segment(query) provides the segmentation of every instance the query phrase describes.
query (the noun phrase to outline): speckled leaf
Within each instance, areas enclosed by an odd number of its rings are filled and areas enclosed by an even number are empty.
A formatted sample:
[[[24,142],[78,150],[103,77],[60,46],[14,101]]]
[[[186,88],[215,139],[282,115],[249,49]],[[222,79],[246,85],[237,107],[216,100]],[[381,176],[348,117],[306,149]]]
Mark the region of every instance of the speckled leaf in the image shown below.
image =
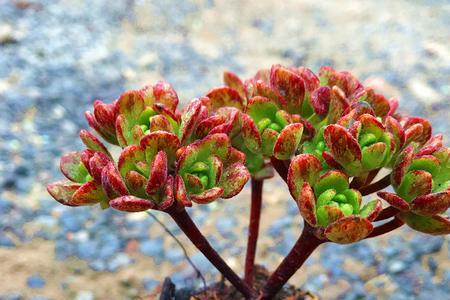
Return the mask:
[[[310,154],[301,154],[294,157],[291,162],[288,171],[287,181],[289,189],[293,198],[298,199],[304,182],[306,181],[312,185],[314,185],[319,177],[322,166],[321,162],[314,156]]]
[[[147,195],[145,191],[146,184],[147,180],[144,176],[136,171],[130,171],[126,173],[125,178],[126,184],[131,194],[135,195],[139,197],[146,197]]]
[[[81,187],[81,184],[71,182],[67,181],[60,181],[52,183],[51,183],[47,185],[47,190],[52,197],[60,203],[64,205],[71,206],[79,206],[72,202],[72,197],[75,192]]]
[[[317,220],[318,225],[325,227],[329,224],[335,222],[335,221],[344,217],[344,215],[342,211],[339,207],[331,205],[322,205],[317,208],[316,214]]]
[[[403,127],[401,125],[397,120],[390,116],[389,115],[386,119],[385,124],[386,128],[393,136],[399,149],[400,148],[404,145],[406,139]]]
[[[330,125],[325,128],[324,135],[324,139],[327,146],[330,151],[333,155],[336,161],[340,163],[345,169],[353,175],[357,175],[361,170],[361,156],[362,158],[361,150],[357,141],[346,129],[338,125]]]
[[[111,157],[111,155],[107,149],[100,140],[88,131],[83,129],[80,132],[80,137],[82,141],[86,146],[89,149],[102,152],[108,156]]]
[[[258,129],[253,121],[247,114],[243,114],[242,116],[243,122],[242,130],[241,132],[244,142],[245,145],[251,152],[256,153],[260,153],[261,151],[261,137],[259,132]]]
[[[279,134],[274,146],[273,150],[273,154],[277,159],[282,160],[286,160],[294,155],[299,145],[303,131],[303,125],[300,123],[293,123],[295,124],[290,124],[285,127]]]
[[[128,190],[120,174],[112,162],[110,162],[107,166],[103,168],[101,176],[101,181],[102,187],[109,199],[115,198],[121,196],[128,195]]]
[[[246,113],[253,119],[256,124],[262,120],[262,119],[267,118],[274,119],[276,113],[280,108],[277,104],[272,101],[268,98],[259,96],[255,96],[249,100]]]
[[[195,135],[199,138],[203,138],[209,134],[213,128],[214,128],[225,123],[227,118],[223,115],[215,115],[203,120],[197,126]]]
[[[152,162],[157,153],[162,150],[166,153],[168,162],[170,166],[175,160],[176,156],[176,152],[180,146],[180,142],[178,138],[175,134],[163,131],[155,131],[143,137],[140,142],[141,147],[145,153],[145,157],[147,162]]]
[[[432,126],[430,122],[427,119],[419,117],[409,117],[404,126],[406,130],[407,139],[408,141],[408,132],[410,128],[416,124],[417,124],[421,125],[422,129],[421,134],[419,135],[415,135],[413,140],[418,142],[422,144],[426,143],[431,137],[432,135]]]
[[[137,120],[141,114],[145,109],[144,99],[139,91],[131,90],[122,94],[118,100],[116,106],[117,114],[122,115],[127,119],[133,120]]]
[[[382,204],[380,200],[374,200],[369,202],[363,207],[362,208],[359,213],[361,217],[365,218],[369,221],[373,221],[377,218],[380,213],[382,209]]]
[[[425,216],[431,216],[439,214],[446,212],[450,205],[450,191],[446,191],[442,192],[434,193],[417,197],[411,201],[411,209],[414,213]]]
[[[389,102],[383,95],[375,93],[373,89],[371,88],[367,88],[366,91],[366,96],[365,101],[366,101],[371,105],[375,112],[378,117],[384,117],[388,114],[390,110],[390,106]]]
[[[349,106],[349,104],[344,92],[336,86],[333,86],[331,89],[330,102],[329,106],[328,123],[336,123],[339,119],[342,116]]]
[[[230,147],[229,155],[228,156],[224,162],[224,164],[229,165],[233,164],[238,162],[244,164],[246,160],[246,155],[242,152],[233,147]]]
[[[207,204],[217,199],[222,195],[224,191],[223,188],[219,187],[215,187],[211,189],[209,189],[199,194],[191,194],[190,197],[191,200],[199,204]]]
[[[115,132],[115,120],[116,116],[115,109],[115,102],[111,104],[106,104],[99,100],[94,101],[94,113],[89,112],[85,112],[85,117],[88,122],[89,126],[96,130],[105,140],[113,144],[117,145],[118,143]]]
[[[401,183],[404,176],[408,170],[414,156],[414,149],[412,146],[408,146],[399,154],[396,161],[392,171],[391,178],[392,184],[394,188],[398,187]]]
[[[174,130],[173,129],[170,123],[166,117],[162,115],[157,115],[152,117],[151,116],[150,121],[149,128],[150,132],[159,131],[164,131],[171,132]]]
[[[312,92],[310,97],[312,106],[314,111],[317,115],[324,116],[328,114],[330,102],[331,100],[331,90],[329,87],[325,86],[317,89]]]
[[[159,151],[155,157],[152,165],[148,181],[147,180],[146,191],[148,195],[153,195],[159,192],[166,182],[168,174],[168,162],[166,153],[163,151]]]
[[[317,224],[316,211],[315,201],[316,201],[313,190],[308,182],[303,182],[301,187],[301,191],[295,199],[299,208],[300,212],[302,216],[310,225],[314,226]]]
[[[387,150],[387,146],[385,143],[379,142],[364,148],[363,147],[362,154],[362,165],[365,171],[369,171],[372,170],[377,169],[383,166],[383,162],[385,161]]]
[[[183,145],[187,143],[191,135],[195,129],[196,124],[201,120],[200,117],[202,110],[202,102],[198,99],[194,99],[196,100],[191,101],[181,116],[181,124],[179,129],[179,133],[178,135]]]
[[[117,198],[110,201],[109,203],[113,208],[121,211],[130,212],[138,212],[145,211],[154,207],[154,203],[149,200],[143,199],[137,197],[131,196],[123,196],[118,198]]]
[[[229,154],[230,148],[230,142],[228,136],[224,134],[214,134],[206,136],[204,139],[195,142],[187,146],[182,152],[179,157],[177,161],[177,170],[180,175],[186,173],[193,164],[198,161],[204,161],[212,155],[215,155],[221,159],[222,161],[226,159]]]
[[[60,162],[60,168],[65,177],[72,181],[80,183],[84,183],[88,172],[85,166],[81,162],[81,152],[69,152],[61,157]]]
[[[407,173],[403,178],[402,182],[398,188],[395,189],[398,195],[408,201],[410,201],[416,197],[419,196],[425,195],[431,192],[433,183],[432,175],[429,172],[421,170],[414,170]]]
[[[277,90],[285,99],[287,103],[287,108],[288,112],[300,114],[305,94],[305,85],[303,79],[298,75],[286,68],[279,66],[273,66],[271,70],[270,77],[270,82],[271,86]]]
[[[285,109],[287,105],[286,101],[282,95],[276,90],[271,88],[268,84],[260,80],[257,80],[253,85],[253,94],[250,96],[254,97],[257,96],[261,96],[269,99],[273,102],[279,107]]]
[[[335,189],[339,193],[347,189],[349,185],[348,182],[348,177],[343,172],[332,170],[326,173],[320,177],[316,184],[314,185],[314,189],[316,196],[320,195],[325,191],[329,189]]]
[[[326,163],[330,168],[338,170],[342,170],[343,169],[341,165],[337,162],[331,153],[327,151],[323,151],[322,153],[322,157]]]
[[[205,188],[211,188],[217,185],[222,175],[223,169],[223,164],[221,160],[217,156],[213,155],[207,160],[208,170],[208,179],[209,185]]]
[[[355,216],[349,216],[340,219],[333,223],[328,226],[325,231],[325,236],[331,241],[341,244],[346,244],[356,242],[363,239],[371,233],[373,229],[373,226],[367,219]]]
[[[186,187],[182,178],[180,175],[176,175],[175,180],[174,186],[175,190],[174,192],[175,194],[175,200],[183,206],[187,207],[191,207],[192,203],[187,195]]]
[[[158,205],[158,209],[163,210],[165,210],[172,206],[175,200],[174,185],[174,180],[172,175],[171,175],[167,177],[167,179],[166,183],[164,187],[164,190],[161,201]]]
[[[238,194],[243,188],[247,182],[251,177],[249,172],[243,164],[239,163],[235,163],[227,167],[224,171],[220,181],[219,186],[223,188],[222,198],[230,198]]]
[[[140,91],[146,105],[150,106],[156,103],[160,103],[170,110],[175,111],[179,101],[178,97],[175,91],[171,85],[165,82],[161,81],[157,81],[153,86],[149,86],[145,87]]]
[[[107,200],[107,196],[103,190],[101,184],[94,181],[89,181],[81,186],[72,196],[72,204],[77,205],[89,205],[98,203],[102,201]]]
[[[223,74],[223,80],[225,85],[237,91],[242,99],[246,99],[246,97],[245,88],[243,83],[239,77],[235,74],[231,72],[227,71],[226,70]]]
[[[422,148],[416,155],[417,156],[429,155],[432,154],[443,146],[443,136],[440,134],[433,136]]]
[[[414,142],[418,142],[418,140],[422,139],[421,137],[423,134],[423,126],[420,124],[413,124],[406,129],[405,130],[405,144],[408,145]]]
[[[401,213],[399,215],[400,219],[406,223],[410,227],[417,231],[433,235],[445,235],[450,234],[450,219],[447,217],[436,215],[431,217],[427,216],[421,216],[411,213]]]
[[[412,161],[410,165],[409,170],[424,170],[428,172],[434,176],[437,176],[440,170],[440,164],[439,160],[435,157],[431,155],[423,155],[412,160]]]
[[[240,95],[237,91],[229,87],[223,87],[217,88],[212,90],[206,95],[210,100],[208,104],[209,108],[214,111],[222,107],[235,107],[241,110],[244,108],[243,100]]]
[[[262,151],[263,155],[267,156],[271,156],[273,155],[273,151],[275,144],[277,141],[279,134],[278,132],[272,129],[268,128],[263,131],[263,132],[261,136],[262,144]]]
[[[89,161],[89,168],[90,174],[98,184],[102,182],[102,174],[103,168],[107,166],[111,161],[111,159],[103,153],[101,152],[96,152]]]
[[[377,195],[381,198],[387,202],[392,206],[400,210],[401,211],[409,211],[410,209],[409,203],[402,198],[398,196],[395,194],[388,192],[378,192]]]
[[[131,145],[122,150],[118,162],[118,168],[122,177],[125,177],[128,172],[134,170],[136,170],[136,163],[140,161],[144,161],[145,160],[145,156],[144,152],[139,145]]]

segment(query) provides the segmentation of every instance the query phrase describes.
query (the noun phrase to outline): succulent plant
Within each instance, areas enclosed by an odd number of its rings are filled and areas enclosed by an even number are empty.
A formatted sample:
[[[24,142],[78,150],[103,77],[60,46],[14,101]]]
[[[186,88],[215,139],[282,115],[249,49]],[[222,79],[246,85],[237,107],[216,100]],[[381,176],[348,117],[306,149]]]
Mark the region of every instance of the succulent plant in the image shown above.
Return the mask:
[[[338,243],[351,243],[362,239],[372,232],[373,227],[371,223],[377,217],[381,210],[381,202],[378,200],[374,200],[361,207],[362,197],[361,193],[357,190],[349,188],[348,176],[341,171],[331,170],[322,175],[320,173],[322,166],[321,162],[314,156],[310,154],[300,154],[293,159],[290,165],[287,181],[290,191],[297,203],[301,214],[305,220],[313,227],[318,229],[316,234],[321,238],[325,238]]]
[[[215,88],[179,109],[177,94],[170,84],[160,81],[143,89],[127,91],[110,104],[95,100],[93,112],[85,113],[88,124],[107,142],[121,149],[116,161],[107,148],[93,133],[82,129],[79,136],[87,149],[66,154],[61,158],[60,167],[67,180],[50,183],[47,190],[60,203],[70,206],[93,205],[99,203],[103,209],[111,208],[128,212],[139,212],[153,209],[169,214],[185,234],[197,247],[247,299],[271,299],[320,244],[330,242],[344,244],[378,236],[406,224],[415,230],[434,235],[450,234],[450,219],[445,214],[450,206],[450,148],[444,147],[441,134],[433,136],[430,121],[420,117],[405,116],[397,112],[399,102],[393,98],[388,99],[365,86],[351,73],[337,71],[329,67],[322,67],[317,75],[305,67],[294,68],[275,65],[268,69],[263,69],[244,81],[232,72],[224,72],[225,86]],[[253,271],[262,204],[263,181],[274,176],[274,169],[285,180],[305,222],[297,242],[260,291],[252,288]],[[250,179],[252,192],[248,245],[245,268],[245,280],[241,279],[214,250],[184,209],[195,204],[208,204],[220,198],[227,199],[236,196]],[[381,200],[374,199],[363,204],[363,196],[375,193],[389,205],[383,209]],[[376,181],[377,174],[390,173]],[[394,192],[382,191],[392,185]]]
[[[432,138],[418,153],[412,145],[405,148],[399,156],[394,167],[391,180],[396,193],[384,192],[379,192],[378,195],[392,206],[403,212],[398,216],[414,229],[423,232],[431,234],[450,234],[450,219],[441,215],[447,211],[450,206],[450,149],[442,146],[442,136],[439,135]]]

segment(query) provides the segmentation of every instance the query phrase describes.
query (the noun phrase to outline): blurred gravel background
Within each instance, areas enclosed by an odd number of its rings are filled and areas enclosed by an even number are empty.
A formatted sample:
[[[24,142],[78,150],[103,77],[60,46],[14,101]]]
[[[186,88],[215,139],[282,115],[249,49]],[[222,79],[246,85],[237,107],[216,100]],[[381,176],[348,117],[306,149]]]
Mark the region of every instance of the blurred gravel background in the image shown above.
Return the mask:
[[[173,84],[183,103],[221,84],[221,74],[226,68],[244,76],[252,75],[257,69],[276,63],[308,66],[316,72],[321,65],[350,70],[388,96],[399,97],[403,112],[424,115],[432,120],[435,131],[450,135],[450,2],[445,0],[301,1],[174,0],[154,1],[0,0],[0,275],[0,299],[130,299],[149,298],[161,280],[169,275],[179,287],[201,284],[174,241],[145,214],[125,214],[93,208],[70,209],[56,203],[44,192],[45,183],[61,177],[57,166],[61,153],[82,147],[77,137],[79,129],[87,126],[83,116],[96,98],[111,101],[126,89],[134,88],[163,79]],[[290,282],[328,299],[447,299],[450,292],[449,237],[429,237],[404,229],[383,238],[347,246],[325,245]],[[245,190],[237,199],[192,208],[191,213],[213,244],[240,273],[243,269],[249,191]],[[266,197],[258,259],[272,270],[290,248],[300,231],[300,217],[281,180],[275,179],[265,186]],[[180,235],[193,259],[210,282],[219,278],[210,264]],[[175,233],[179,233],[169,219],[157,214]]]

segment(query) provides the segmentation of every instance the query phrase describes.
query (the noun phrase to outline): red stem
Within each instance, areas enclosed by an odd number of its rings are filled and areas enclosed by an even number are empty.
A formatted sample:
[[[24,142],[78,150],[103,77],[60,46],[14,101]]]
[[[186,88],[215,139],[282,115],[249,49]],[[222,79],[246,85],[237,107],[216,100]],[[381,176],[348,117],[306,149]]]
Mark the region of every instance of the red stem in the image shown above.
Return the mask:
[[[262,201],[263,180],[257,180],[251,179],[251,208],[249,226],[248,233],[248,237],[246,257],[245,264],[245,281],[251,286],[253,286],[255,256],[256,252],[260,221]]]
[[[174,209],[167,211],[180,228],[197,248],[198,250],[202,252],[205,256],[219,271],[224,277],[230,281],[233,286],[243,294],[246,299],[252,299],[255,297],[255,293],[246,282],[245,282],[233,271],[213,248],[199,230],[184,208],[180,210]]]
[[[388,219],[395,216],[395,215],[399,213],[399,210],[396,208],[392,206],[390,206],[388,207],[383,209],[375,220],[375,221],[379,221]]]
[[[320,244],[324,243],[326,241],[318,239],[313,233],[312,228],[306,223],[301,235],[294,246],[275,271],[269,278],[262,290],[262,293],[259,299],[264,300],[272,299],[282,288],[285,283],[289,280],[304,263],[306,260]]]
[[[277,172],[284,181],[287,182],[288,167],[286,165],[286,161],[283,161],[279,160],[272,156],[271,159],[271,161],[272,165]]]
[[[376,177],[380,170],[381,169],[376,169],[369,172],[366,177],[355,177],[352,181],[350,185],[350,188],[357,189],[359,189],[371,183],[375,177]]]
[[[383,189],[387,187],[391,184],[390,174],[388,175],[376,182],[361,188],[359,190],[363,196],[365,196],[374,193]]]
[[[404,222],[397,218],[394,218],[394,219],[386,223],[374,228],[374,230],[365,238],[371,238],[379,236],[392,231],[400,227],[404,224]]]

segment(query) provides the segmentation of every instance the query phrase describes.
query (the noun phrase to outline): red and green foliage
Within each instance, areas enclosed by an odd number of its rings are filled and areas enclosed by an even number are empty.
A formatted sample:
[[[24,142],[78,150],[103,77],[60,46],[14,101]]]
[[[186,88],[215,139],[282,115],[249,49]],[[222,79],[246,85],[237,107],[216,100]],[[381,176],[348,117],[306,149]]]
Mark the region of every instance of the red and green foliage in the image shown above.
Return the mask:
[[[111,208],[127,212],[138,212],[152,209],[167,212],[188,237],[239,291],[248,299],[271,299],[318,246],[325,242],[351,243],[383,234],[406,224],[415,230],[434,235],[450,234],[450,221],[446,213],[450,206],[450,148],[444,146],[441,135],[433,136],[431,123],[423,118],[405,116],[397,112],[398,100],[386,98],[363,84],[349,72],[338,72],[329,67],[322,67],[317,75],[305,67],[291,68],[275,65],[244,81],[231,72],[224,72],[225,86],[213,89],[180,109],[178,96],[172,86],[163,82],[137,90],[127,91],[109,105],[97,100],[92,111],[85,114],[89,125],[103,140],[122,149],[117,157],[112,156],[106,146],[91,132],[82,129],[80,136],[87,149],[63,155],[59,168],[68,180],[48,184],[48,192],[60,203],[71,206],[100,204],[103,209]],[[262,182],[274,176],[274,169],[284,179],[305,223],[298,242],[270,278],[262,291],[253,290],[252,276],[261,208]],[[235,196],[252,180],[252,210],[250,222],[245,281],[239,278],[209,244],[186,213],[185,208]],[[382,191],[391,185],[394,192]],[[376,176],[385,174],[384,178],[376,181]],[[387,220],[382,226],[377,222]]]

